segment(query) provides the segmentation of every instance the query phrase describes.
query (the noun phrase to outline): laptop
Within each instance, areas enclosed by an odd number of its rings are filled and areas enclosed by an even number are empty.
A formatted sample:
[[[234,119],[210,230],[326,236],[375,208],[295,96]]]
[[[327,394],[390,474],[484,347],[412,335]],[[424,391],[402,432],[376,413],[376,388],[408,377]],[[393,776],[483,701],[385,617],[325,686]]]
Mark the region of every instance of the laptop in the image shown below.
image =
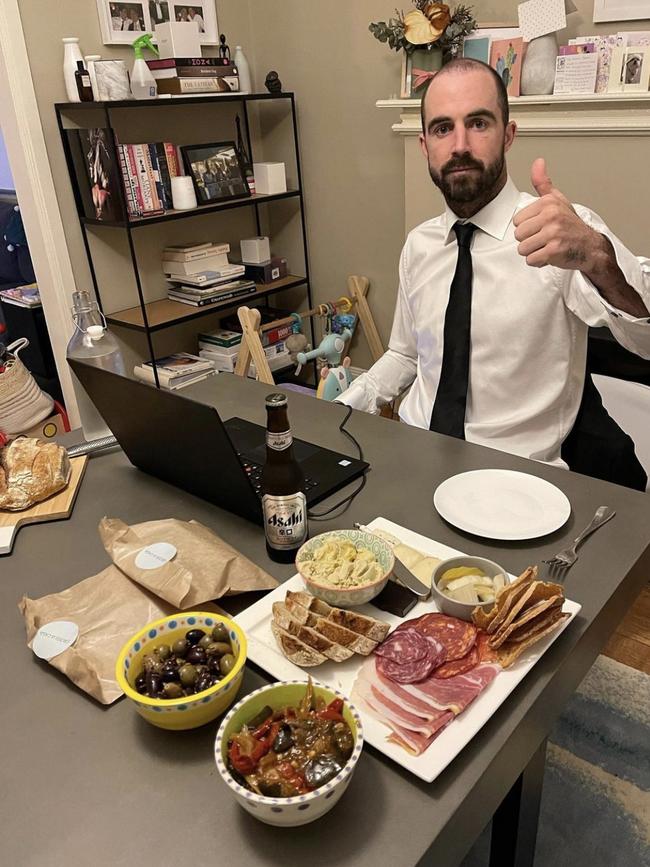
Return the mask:
[[[68,359],[69,363],[85,390],[132,464],[144,471],[251,521],[262,524],[260,476],[266,453],[264,427],[236,417],[223,422],[216,408],[171,391],[164,390],[75,359]],[[369,467],[368,463],[295,438],[294,453],[304,472],[307,504],[311,507],[362,475]]]

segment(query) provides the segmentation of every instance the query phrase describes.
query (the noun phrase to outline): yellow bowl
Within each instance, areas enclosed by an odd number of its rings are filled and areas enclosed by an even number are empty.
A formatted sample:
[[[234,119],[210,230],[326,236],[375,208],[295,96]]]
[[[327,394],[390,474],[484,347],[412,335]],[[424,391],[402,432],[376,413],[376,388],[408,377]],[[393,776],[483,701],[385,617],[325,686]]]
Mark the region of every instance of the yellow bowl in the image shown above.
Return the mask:
[[[206,612],[184,612],[169,616],[148,624],[136,633],[122,648],[116,663],[116,679],[121,689],[135,705],[138,713],[148,722],[158,727],[173,730],[192,729],[210,722],[225,711],[233,702],[241,684],[247,653],[246,636],[236,622],[224,616]],[[187,631],[196,628],[204,628],[207,633],[219,622],[223,622],[229,630],[229,637],[236,663],[231,672],[215,685],[195,695],[171,700],[153,699],[138,693],[134,686],[135,679],[143,670],[143,657],[161,643],[171,644],[178,639],[184,638]]]

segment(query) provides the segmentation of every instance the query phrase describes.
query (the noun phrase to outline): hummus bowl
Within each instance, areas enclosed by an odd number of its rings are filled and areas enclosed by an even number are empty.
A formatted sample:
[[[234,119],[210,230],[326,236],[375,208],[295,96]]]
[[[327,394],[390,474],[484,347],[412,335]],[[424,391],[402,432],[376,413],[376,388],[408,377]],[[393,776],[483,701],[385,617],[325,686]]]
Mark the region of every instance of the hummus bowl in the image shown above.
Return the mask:
[[[382,538],[363,530],[352,529],[348,530],[336,530],[321,534],[309,540],[301,546],[296,557],[296,566],[309,592],[333,606],[345,608],[361,605],[370,601],[384,589],[394,566],[394,556],[390,547]]]

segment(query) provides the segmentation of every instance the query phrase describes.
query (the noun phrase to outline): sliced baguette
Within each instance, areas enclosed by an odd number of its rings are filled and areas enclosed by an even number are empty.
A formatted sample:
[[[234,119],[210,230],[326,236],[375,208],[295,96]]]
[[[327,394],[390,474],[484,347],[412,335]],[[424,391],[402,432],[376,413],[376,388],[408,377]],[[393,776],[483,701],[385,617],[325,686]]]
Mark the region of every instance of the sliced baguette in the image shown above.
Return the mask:
[[[273,605],[273,620],[280,627],[310,647],[336,662],[342,662],[354,655],[354,651],[342,646],[326,637],[314,629],[296,621],[284,604],[276,601]]]
[[[301,667],[308,667],[320,665],[328,659],[325,655],[310,647],[299,639],[289,633],[272,621],[271,626],[275,638],[283,654],[292,662]]]
[[[318,616],[290,597],[288,592],[285,607],[296,622],[311,628],[330,640],[359,654],[366,656],[373,652],[378,642],[360,635],[323,617]]]
[[[327,619],[356,633],[377,642],[383,641],[387,634],[390,628],[390,624],[358,613],[351,610],[332,608],[330,612],[327,616]]]

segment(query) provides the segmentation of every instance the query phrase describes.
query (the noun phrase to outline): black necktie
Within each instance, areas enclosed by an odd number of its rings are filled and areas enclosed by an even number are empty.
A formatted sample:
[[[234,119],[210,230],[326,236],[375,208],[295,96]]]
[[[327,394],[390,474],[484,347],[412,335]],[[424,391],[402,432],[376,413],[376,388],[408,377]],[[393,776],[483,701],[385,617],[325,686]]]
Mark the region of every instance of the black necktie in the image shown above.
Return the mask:
[[[430,423],[430,430],[464,439],[464,424],[468,386],[471,322],[472,278],[473,274],[470,248],[472,236],[477,227],[471,223],[461,224],[457,222],[453,228],[458,242],[458,257],[445,316],[443,356],[441,374]]]

